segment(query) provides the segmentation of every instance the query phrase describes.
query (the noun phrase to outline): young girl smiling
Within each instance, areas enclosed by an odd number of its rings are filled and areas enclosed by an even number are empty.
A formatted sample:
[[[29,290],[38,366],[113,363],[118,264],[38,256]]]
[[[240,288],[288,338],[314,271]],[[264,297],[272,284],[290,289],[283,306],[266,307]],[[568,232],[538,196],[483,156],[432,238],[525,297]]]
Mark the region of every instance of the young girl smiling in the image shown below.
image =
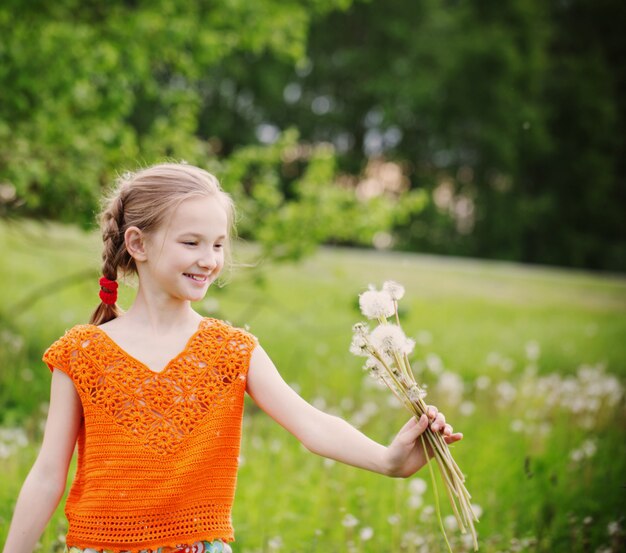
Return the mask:
[[[64,509],[69,522],[65,552],[118,553],[227,552],[234,537],[231,516],[239,454],[244,393],[248,393],[261,409],[300,440],[309,451],[350,465],[394,477],[409,477],[427,463],[418,439],[428,426],[442,433],[448,445],[461,439],[434,406],[418,421],[412,417],[387,447],[374,442],[342,419],[314,408],[285,383],[269,357],[252,334],[219,320],[198,315],[190,304],[203,298],[228,261],[234,209],[232,201],[209,172],[184,164],[159,164],[122,179],[102,212],[103,257],[100,302],[89,323],[75,326],[48,348],[43,357],[52,372],[50,405],[42,447],[18,498],[4,553],[31,553],[63,494],[74,447],[78,445],[77,471]],[[131,307],[123,313],[116,304],[118,276],[137,274],[138,290]]]

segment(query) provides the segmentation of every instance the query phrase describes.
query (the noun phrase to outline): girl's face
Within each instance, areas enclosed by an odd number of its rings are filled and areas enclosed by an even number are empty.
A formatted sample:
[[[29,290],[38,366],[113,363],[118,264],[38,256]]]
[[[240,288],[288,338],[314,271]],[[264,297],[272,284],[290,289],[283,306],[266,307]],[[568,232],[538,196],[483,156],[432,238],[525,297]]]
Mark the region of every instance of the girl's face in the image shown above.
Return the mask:
[[[159,229],[148,235],[145,244],[146,259],[140,272],[140,285],[150,293],[181,300],[196,301],[203,299],[211,283],[216,279],[224,265],[224,249],[228,232],[227,213],[215,197],[193,197],[183,201],[166,219]]]

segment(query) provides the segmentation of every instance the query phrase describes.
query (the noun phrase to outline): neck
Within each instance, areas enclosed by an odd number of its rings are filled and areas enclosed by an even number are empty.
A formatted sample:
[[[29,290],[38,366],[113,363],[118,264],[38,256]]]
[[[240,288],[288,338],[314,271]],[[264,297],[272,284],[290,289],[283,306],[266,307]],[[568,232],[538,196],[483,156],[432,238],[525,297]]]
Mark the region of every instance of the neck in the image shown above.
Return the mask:
[[[170,298],[161,298],[151,295],[149,300],[148,294],[139,286],[136,298],[132,305],[125,313],[124,317],[150,330],[156,335],[163,335],[186,328],[195,329],[202,318],[197,312],[193,310],[189,301],[177,300]]]

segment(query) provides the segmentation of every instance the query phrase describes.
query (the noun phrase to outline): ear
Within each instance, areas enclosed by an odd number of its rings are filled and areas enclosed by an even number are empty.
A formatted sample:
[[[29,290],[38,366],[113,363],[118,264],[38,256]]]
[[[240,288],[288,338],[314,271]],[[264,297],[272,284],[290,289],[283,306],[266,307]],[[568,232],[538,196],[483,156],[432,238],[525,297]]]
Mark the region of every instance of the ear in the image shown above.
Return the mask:
[[[131,226],[125,231],[124,235],[125,247],[132,258],[136,261],[144,261],[147,259],[145,239],[144,233],[136,226]]]

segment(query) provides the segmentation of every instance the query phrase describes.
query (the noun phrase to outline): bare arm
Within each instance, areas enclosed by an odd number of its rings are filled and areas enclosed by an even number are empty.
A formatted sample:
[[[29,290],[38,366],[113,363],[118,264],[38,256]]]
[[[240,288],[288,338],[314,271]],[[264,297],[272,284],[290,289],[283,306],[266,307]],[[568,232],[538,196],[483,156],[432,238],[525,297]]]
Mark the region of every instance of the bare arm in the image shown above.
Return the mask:
[[[426,419],[417,424],[413,418],[404,426],[390,445],[386,447],[372,440],[342,419],[320,411],[307,402],[285,383],[271,360],[259,345],[252,354],[248,376],[247,391],[256,403],[277,422],[299,439],[304,446],[312,452],[356,467],[391,476],[410,476],[425,464],[423,451],[416,440],[429,424]],[[442,431],[448,444],[461,439],[461,434],[452,435],[452,426],[445,424],[445,418],[433,408],[431,415],[434,429]]]
[[[70,378],[60,370],[54,370],[52,377],[50,404],[43,441],[39,454],[23,485],[17,501],[11,525],[3,551],[7,553],[32,553],[37,542],[64,493],[69,465],[71,460],[82,418],[82,409],[79,397]]]

